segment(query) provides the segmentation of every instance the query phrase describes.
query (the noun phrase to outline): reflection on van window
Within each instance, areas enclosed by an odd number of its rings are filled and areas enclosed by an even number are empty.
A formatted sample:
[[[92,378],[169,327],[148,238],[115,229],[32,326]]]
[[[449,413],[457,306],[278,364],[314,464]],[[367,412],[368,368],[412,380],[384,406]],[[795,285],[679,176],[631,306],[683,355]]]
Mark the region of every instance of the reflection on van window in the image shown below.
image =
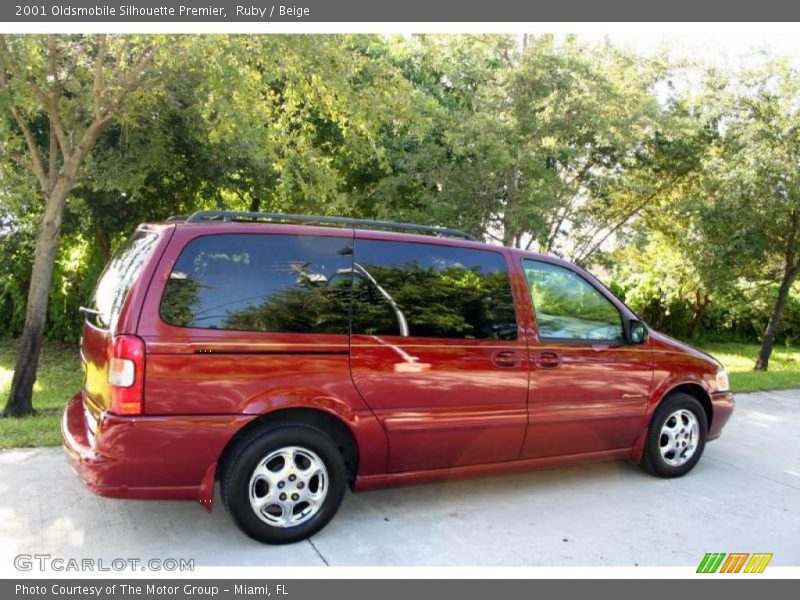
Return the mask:
[[[619,341],[623,339],[623,330],[621,316],[616,307],[594,287],[576,273],[559,266],[532,260],[524,260],[523,265],[530,289],[535,310],[540,339],[557,339]]]
[[[207,235],[194,239],[184,249],[171,274],[161,301],[161,317],[166,323],[183,327],[299,333],[328,333],[347,334],[349,329],[349,300],[352,278],[352,240],[332,237],[250,234]]]
[[[145,230],[137,230],[120,249],[105,268],[97,283],[93,292],[91,306],[98,311],[96,318],[100,327],[114,329],[124,302],[135,281],[139,276],[144,264],[154,247],[159,237],[156,232]]]
[[[367,240],[356,240],[355,252],[352,332],[358,334],[467,339],[517,339],[517,324],[510,280],[504,257],[496,252],[425,244]]]

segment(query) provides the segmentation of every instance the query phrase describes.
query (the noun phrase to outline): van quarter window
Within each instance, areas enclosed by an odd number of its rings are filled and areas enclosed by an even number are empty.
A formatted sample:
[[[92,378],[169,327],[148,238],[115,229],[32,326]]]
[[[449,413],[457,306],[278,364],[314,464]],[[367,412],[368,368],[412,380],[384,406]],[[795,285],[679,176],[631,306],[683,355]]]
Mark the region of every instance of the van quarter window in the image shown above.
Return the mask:
[[[595,288],[573,271],[553,264],[532,260],[523,260],[523,266],[532,296],[537,321],[539,337],[544,340],[578,340],[621,341],[624,337],[621,315],[615,306]]]
[[[349,297],[352,279],[352,255],[351,240],[335,237],[247,234],[199,236],[190,242],[182,252],[171,274],[161,301],[161,317],[166,323],[181,327],[272,332],[348,334]]]
[[[355,334],[467,339],[492,339],[513,340],[517,338],[517,325],[514,302],[505,257],[496,252],[428,244],[365,240],[356,240],[354,265],[353,330]]]

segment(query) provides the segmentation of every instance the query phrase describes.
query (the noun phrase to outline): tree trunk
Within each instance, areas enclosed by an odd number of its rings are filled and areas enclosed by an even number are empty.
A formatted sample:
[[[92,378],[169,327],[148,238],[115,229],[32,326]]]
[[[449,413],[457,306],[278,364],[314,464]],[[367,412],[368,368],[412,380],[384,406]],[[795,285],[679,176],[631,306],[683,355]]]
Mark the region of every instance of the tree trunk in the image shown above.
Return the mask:
[[[770,357],[772,352],[778,327],[783,316],[786,303],[791,287],[800,270],[800,264],[787,264],[784,271],[784,275],[779,290],[778,295],[767,325],[754,369],[756,371],[767,371]]]
[[[504,228],[502,239],[503,246],[510,247],[514,247],[514,242],[516,235],[509,225],[507,219],[505,219]]]
[[[708,294],[701,296],[699,290],[696,294],[696,303],[693,309],[692,319],[688,329],[687,336],[692,339],[711,301]]]
[[[17,417],[33,414],[32,393],[37,371],[49,299],[55,260],[66,198],[71,187],[64,180],[60,180],[46,200],[45,210],[36,244],[26,307],[26,317],[23,331],[20,338],[17,359],[9,396],[2,417]]]
[[[505,181],[505,202],[503,219],[504,223],[502,239],[503,245],[507,247],[514,247],[516,238],[520,233],[511,214],[513,210],[517,194],[520,173],[515,164],[506,174]]]
[[[103,228],[98,226],[96,229],[95,236],[99,260],[101,268],[105,267],[111,259],[111,240],[108,231]]]

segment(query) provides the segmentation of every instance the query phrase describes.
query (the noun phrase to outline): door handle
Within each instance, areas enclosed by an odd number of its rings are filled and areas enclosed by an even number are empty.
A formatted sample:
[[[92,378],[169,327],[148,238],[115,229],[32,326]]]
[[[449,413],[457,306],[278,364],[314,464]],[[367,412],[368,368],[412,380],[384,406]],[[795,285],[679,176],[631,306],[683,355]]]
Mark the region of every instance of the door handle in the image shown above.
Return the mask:
[[[519,358],[517,353],[512,351],[501,351],[493,354],[492,360],[495,366],[501,368],[511,368],[516,367],[519,363]]]
[[[543,368],[554,368],[558,367],[561,363],[561,359],[558,353],[552,352],[541,352],[537,354],[537,365]]]

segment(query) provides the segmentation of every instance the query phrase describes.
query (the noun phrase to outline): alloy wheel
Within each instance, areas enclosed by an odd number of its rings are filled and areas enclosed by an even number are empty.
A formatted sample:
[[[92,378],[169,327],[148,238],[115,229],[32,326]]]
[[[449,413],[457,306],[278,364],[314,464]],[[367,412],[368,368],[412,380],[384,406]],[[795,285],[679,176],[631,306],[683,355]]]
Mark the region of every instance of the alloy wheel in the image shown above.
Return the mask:
[[[328,472],[324,463],[314,451],[298,446],[286,446],[271,452],[258,463],[252,474],[249,484],[249,498],[252,509],[259,518],[270,525],[283,528],[296,526],[306,522],[318,513],[324,502],[328,491]]]
[[[679,409],[669,415],[665,421],[660,433],[659,448],[662,458],[666,464],[674,467],[681,466],[691,459],[697,448],[700,436],[700,427],[697,417],[692,411],[685,409]]]

